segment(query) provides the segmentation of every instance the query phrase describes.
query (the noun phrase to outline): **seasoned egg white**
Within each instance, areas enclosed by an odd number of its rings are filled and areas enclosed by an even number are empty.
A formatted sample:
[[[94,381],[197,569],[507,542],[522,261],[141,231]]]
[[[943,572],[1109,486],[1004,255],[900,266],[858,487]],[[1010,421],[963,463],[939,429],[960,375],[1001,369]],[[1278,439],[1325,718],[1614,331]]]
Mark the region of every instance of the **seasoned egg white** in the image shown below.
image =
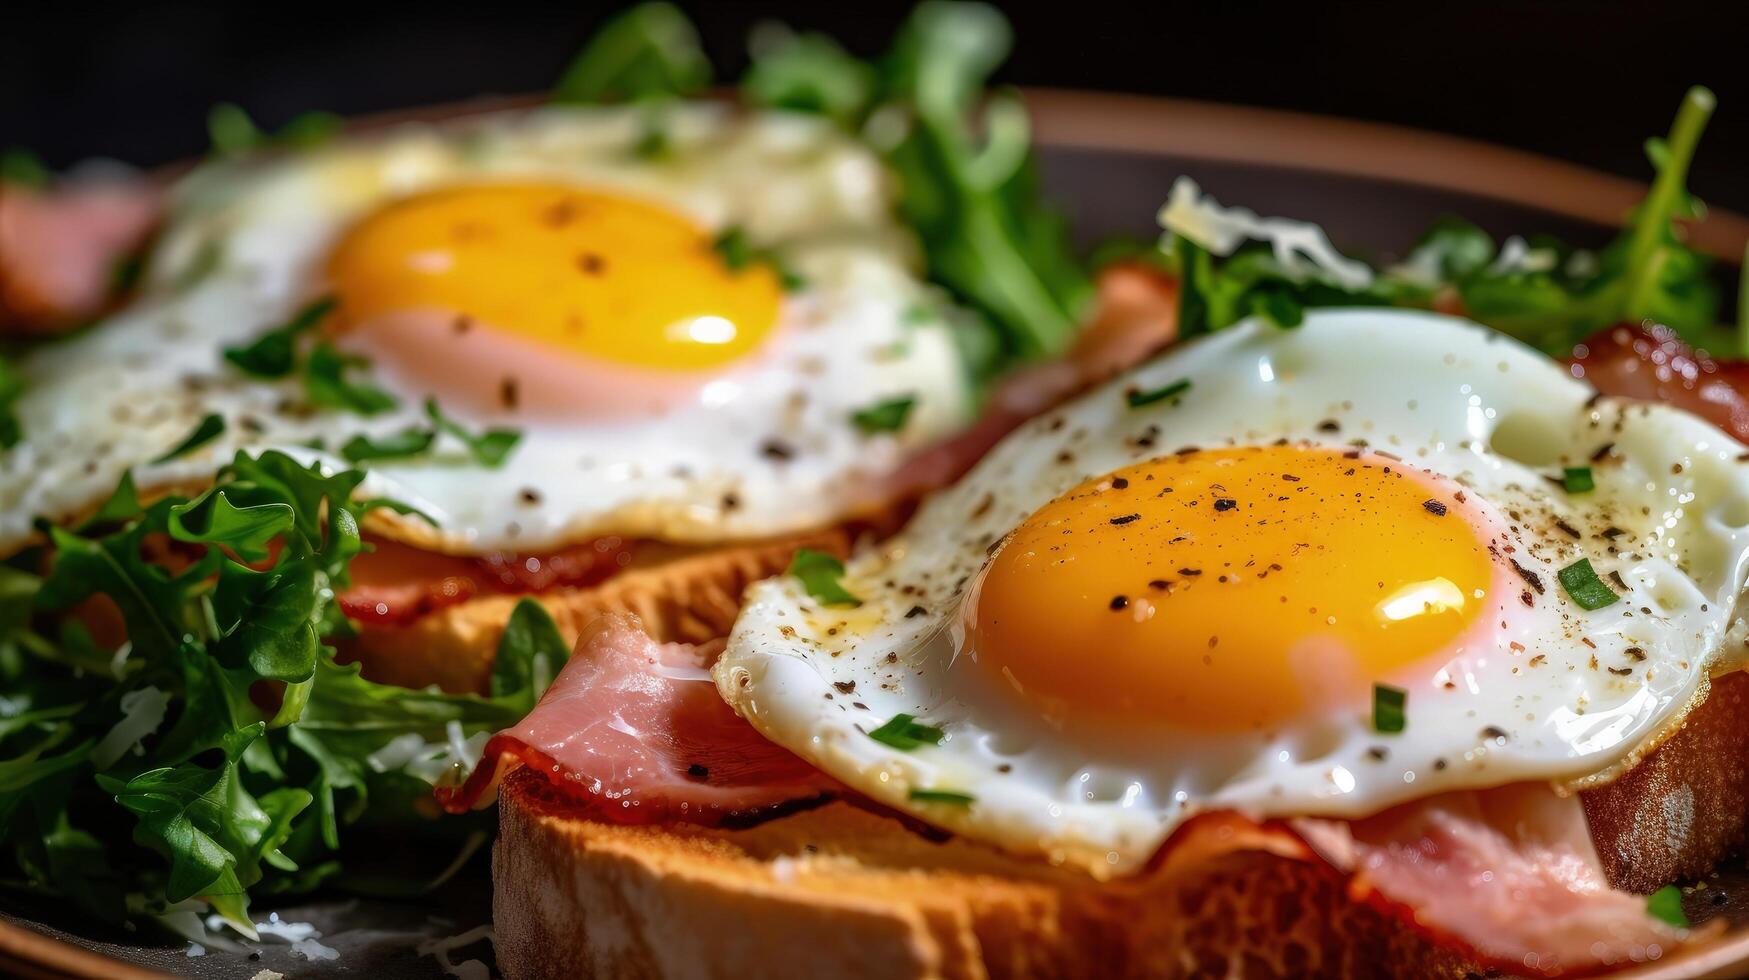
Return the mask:
[[[70,517],[96,506],[130,467],[142,488],[203,482],[238,450],[276,449],[343,468],[339,450],[356,435],[379,439],[429,425],[422,403],[430,396],[467,431],[513,427],[523,437],[501,468],[475,466],[463,443],[445,434],[421,457],[372,461],[365,493],[399,499],[433,517],[436,528],[408,520],[400,533],[445,552],[548,548],[605,532],[694,543],[785,533],[838,521],[871,481],[912,450],[957,429],[972,410],[962,362],[950,335],[951,306],[921,278],[916,243],[893,217],[892,187],[877,157],[821,120],[773,113],[739,114],[715,105],[681,105],[663,115],[663,152],[641,153],[652,119],[639,108],[554,108],[489,116],[441,128],[413,126],[273,160],[207,165],[182,182],[137,303],[83,333],[35,352],[17,366],[30,385],[16,409],[27,440],[0,459],[0,548],[17,548],[37,516]],[[346,377],[387,391],[397,407],[374,415],[311,406],[301,377],[253,379],[222,358],[224,349],[247,345],[338,284],[339,313],[319,329],[341,351],[374,361]],[[545,229],[487,194],[577,194],[576,215],[553,215],[554,252],[555,278],[500,279],[489,245],[464,253],[466,235],[516,234],[525,246]],[[771,321],[749,342],[747,324],[700,316],[607,357],[627,309],[685,303],[690,295],[723,296]],[[574,306],[577,352],[545,322],[518,333],[462,321],[448,300],[465,295],[511,317],[572,311],[560,294],[590,288]],[[407,201],[436,217],[479,212],[487,221],[454,220],[456,243],[423,241]],[[226,420],[222,436],[180,459],[153,464],[209,414]],[[911,406],[896,432],[866,431],[852,420],[859,410],[901,399]],[[744,252],[733,264],[712,254],[712,239],[733,234]],[[669,349],[697,355],[688,373],[661,362]],[[463,198],[445,211],[438,195],[458,188]],[[718,344],[744,344],[733,357],[711,351]],[[449,266],[465,260],[478,268],[462,276]],[[603,241],[599,250],[562,242]]]
[[[1531,780],[1575,785],[1607,773],[1670,730],[1718,672],[1742,665],[1744,632],[1736,611],[1749,545],[1749,483],[1740,443],[1674,407],[1603,400],[1547,357],[1475,324],[1422,312],[1315,311],[1294,331],[1251,321],[1185,345],[1014,432],[957,485],[929,500],[902,534],[855,557],[841,582],[862,604],[826,606],[792,576],[755,585],[715,674],[721,694],[760,731],[871,798],[969,836],[1106,874],[1138,870],[1178,823],[1200,810],[1353,817],[1441,791]]]

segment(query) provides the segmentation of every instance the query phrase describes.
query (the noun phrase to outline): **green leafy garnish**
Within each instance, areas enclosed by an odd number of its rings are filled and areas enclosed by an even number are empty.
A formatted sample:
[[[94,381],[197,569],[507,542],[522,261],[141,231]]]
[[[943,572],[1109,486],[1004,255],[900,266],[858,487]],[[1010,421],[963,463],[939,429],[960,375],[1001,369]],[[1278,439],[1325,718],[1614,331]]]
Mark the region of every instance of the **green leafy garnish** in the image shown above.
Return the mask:
[[[337,300],[330,295],[315,300],[300,309],[285,323],[268,331],[247,346],[226,348],[223,353],[226,360],[246,373],[259,378],[275,379],[289,376],[297,366],[297,354],[296,345],[299,338],[319,325],[336,308]]]
[[[996,8],[982,4],[930,2],[919,5],[897,35],[891,51],[873,67],[852,60],[823,38],[768,26],[758,38],[741,94],[751,104],[820,113],[865,136],[881,152],[899,180],[901,213],[921,238],[930,276],[980,313],[982,318],[958,328],[976,377],[986,377],[1012,359],[1045,357],[1064,348],[1092,294],[1084,267],[1074,255],[1059,217],[1044,207],[1039,196],[1027,114],[1014,94],[986,92],[985,84],[1012,46],[1009,24]]]
[[[911,751],[927,745],[938,745],[944,739],[944,732],[940,728],[917,723],[912,715],[901,713],[895,715],[886,723],[868,733],[869,737],[892,747],[905,751]]]
[[[151,461],[155,465],[175,460],[212,441],[225,432],[226,424],[222,416],[215,414],[208,414],[201,419],[190,433],[179,443],[167,452]]]
[[[195,897],[247,933],[251,896],[302,892],[336,881],[351,857],[341,847],[342,830],[365,815],[402,833],[420,829],[433,782],[457,777],[473,760],[455,755],[455,741],[502,728],[523,716],[564,661],[566,647],[539,606],[519,606],[500,645],[489,697],[408,690],[370,682],[337,661],[332,642],[352,630],[334,596],[346,586],[349,561],[365,549],[357,528],[365,511],[385,503],[355,499],[362,472],[331,473],[272,452],[234,457],[206,493],[141,504],[128,476],[95,518],[76,531],[51,526],[47,575],[0,570],[0,795],[0,880],[10,890],[59,899],[111,921],[165,912],[169,904]],[[105,651],[79,624],[77,609],[98,595],[114,606],[126,627],[127,647]],[[142,701],[165,708],[126,732],[124,744],[108,737]],[[150,562],[145,541],[176,540],[179,559],[171,568]]]
[[[908,797],[911,801],[922,802],[964,807],[969,806],[976,801],[976,797],[966,793],[946,790],[920,789],[914,789],[909,790]]]
[[[357,463],[377,460],[406,458],[420,455],[429,450],[436,438],[435,430],[420,428],[410,428],[401,432],[373,439],[362,435],[354,436],[341,446],[340,453],[348,462]]]
[[[50,183],[52,175],[49,169],[35,153],[21,147],[9,147],[0,153],[0,182],[35,188],[45,187]]]
[[[739,226],[729,226],[713,242],[713,248],[730,271],[740,271],[755,263],[766,263],[778,275],[782,288],[792,292],[803,287],[806,282],[785,264],[773,250],[758,247],[752,244],[744,229]]]
[[[544,692],[568,660],[570,646],[565,641],[551,615],[540,602],[532,598],[524,598],[518,602],[506,624],[498,646],[489,687],[495,698],[519,698],[526,702],[525,711],[533,709],[535,700]]]
[[[852,413],[851,420],[858,430],[866,434],[896,432],[902,429],[917,400],[911,395],[881,401]]]
[[[1138,408],[1181,395],[1190,389],[1193,383],[1188,379],[1181,379],[1158,388],[1149,390],[1132,389],[1126,392],[1126,400],[1129,407]]]
[[[1372,725],[1375,731],[1382,733],[1400,733],[1406,729],[1406,706],[1407,694],[1405,690],[1381,684],[1375,684],[1373,690],[1373,702]]]
[[[23,438],[22,428],[15,414],[14,407],[24,390],[24,379],[7,360],[0,358],[0,449],[9,449],[18,444]]]
[[[587,103],[636,100],[687,95],[701,91],[710,83],[712,71],[691,22],[674,4],[657,2],[638,5],[615,18],[599,29],[581,53],[569,65],[552,92],[553,101],[563,103]]]
[[[810,596],[828,606],[861,606],[861,600],[844,588],[840,580],[845,572],[845,566],[840,560],[830,554],[812,549],[803,548],[796,551],[785,573],[798,579]]]
[[[1283,256],[1322,234],[1313,226],[1256,216],[1201,200],[1205,213],[1223,213],[1225,230],[1252,241],[1235,247],[1223,242],[1223,254],[1216,257],[1195,233],[1208,222],[1177,218],[1163,244],[1165,263],[1180,279],[1180,336],[1218,330],[1254,314],[1284,328],[1298,325],[1307,307],[1388,305],[1459,310],[1468,316],[1560,357],[1588,335],[1617,323],[1647,320],[1669,325],[1693,345],[1720,353],[1749,351],[1741,339],[1718,329],[1719,295],[1709,275],[1710,262],[1684,245],[1680,221],[1701,216],[1705,210],[1684,188],[1688,167],[1715,101],[1711,92],[1698,86],[1688,92],[1667,139],[1649,141],[1648,155],[1657,178],[1617,240],[1597,254],[1577,251],[1548,237],[1513,238],[1500,245],[1479,227],[1452,217],[1436,223],[1401,264],[1378,273],[1340,255],[1328,261],[1305,261],[1304,255]],[[1191,184],[1187,195],[1175,186],[1169,215],[1200,195]],[[1295,228],[1292,239],[1268,240],[1284,227]]]
[[[476,435],[443,415],[435,399],[427,399],[424,410],[439,432],[447,433],[462,442],[479,465],[488,468],[497,468],[503,463],[520,440],[521,434],[520,430],[493,428]]]
[[[305,383],[306,395],[312,404],[368,416],[394,409],[399,404],[391,394],[367,382],[348,380],[347,375],[351,370],[369,367],[369,360],[363,356],[343,353],[328,343],[319,343],[311,350],[306,366]]]
[[[1595,489],[1595,484],[1592,469],[1588,467],[1565,467],[1563,471],[1562,481],[1565,490],[1572,494],[1589,492]]]
[[[1669,925],[1679,928],[1687,928],[1690,924],[1682,905],[1682,893],[1680,887],[1670,884],[1654,892],[1647,899],[1647,912],[1653,917]]]
[[[1617,602],[1620,596],[1598,577],[1588,558],[1580,560],[1558,571],[1557,578],[1569,597],[1584,610],[1596,610]]]
[[[209,110],[207,124],[209,139],[214,153],[223,156],[231,156],[262,149],[279,148],[303,149],[316,146],[331,139],[340,132],[344,122],[337,115],[323,112],[307,112],[295,117],[274,134],[263,131],[241,107],[231,103],[219,103]]]

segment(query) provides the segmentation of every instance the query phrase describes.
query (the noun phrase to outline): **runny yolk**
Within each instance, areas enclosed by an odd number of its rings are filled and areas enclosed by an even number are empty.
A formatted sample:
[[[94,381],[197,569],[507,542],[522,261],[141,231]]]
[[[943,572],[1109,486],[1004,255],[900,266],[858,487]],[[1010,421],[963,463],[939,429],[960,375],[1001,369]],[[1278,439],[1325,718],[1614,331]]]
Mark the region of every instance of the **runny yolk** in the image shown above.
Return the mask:
[[[978,668],[1056,717],[1211,731],[1270,729],[1315,708],[1368,708],[1373,686],[1438,653],[1443,662],[1482,615],[1495,570],[1486,546],[1491,520],[1458,488],[1388,458],[1321,448],[1261,447],[1202,451],[1139,463],[1089,481],[1044,506],[1016,529],[985,568],[966,606],[967,647]]]
[[[466,327],[470,322],[582,357],[645,369],[695,371],[722,367],[755,350],[774,327],[782,290],[775,274],[766,262],[730,268],[713,244],[713,238],[687,218],[663,207],[617,194],[544,183],[505,183],[451,187],[415,195],[376,211],[351,228],[330,255],[327,270],[344,325],[367,325],[377,315],[413,311],[438,312]]]

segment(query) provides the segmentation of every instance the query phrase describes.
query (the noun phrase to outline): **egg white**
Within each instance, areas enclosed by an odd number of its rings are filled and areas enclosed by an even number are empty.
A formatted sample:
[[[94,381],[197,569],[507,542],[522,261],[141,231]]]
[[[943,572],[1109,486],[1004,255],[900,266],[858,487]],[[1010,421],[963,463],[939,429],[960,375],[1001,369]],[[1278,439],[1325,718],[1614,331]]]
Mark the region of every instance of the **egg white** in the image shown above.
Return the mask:
[[[403,527],[419,543],[450,552],[548,548],[606,533],[683,542],[732,541],[796,531],[839,521],[875,477],[967,421],[973,401],[948,321],[959,314],[921,275],[916,242],[895,219],[891,182],[877,156],[819,119],[691,104],[670,107],[664,120],[669,149],[656,161],[635,153],[649,120],[638,108],[555,108],[494,114],[447,127],[411,126],[271,161],[211,164],[175,188],[173,213],[137,303],[86,332],[32,354],[18,365],[30,387],[15,407],[27,440],[0,459],[0,552],[27,541],[35,516],[75,516],[102,501],[129,467],[142,488],[203,483],[238,450],[277,449],[346,469],[332,450],[354,435],[381,436],[424,424],[420,394],[400,391],[400,409],[370,418],[304,407],[298,379],[269,383],[243,377],[221,355],[289,318],[314,292],[327,251],[349,224],[378,206],[410,193],[466,181],[536,178],[625,193],[675,208],[709,231],[737,226],[762,247],[778,248],[806,285],[783,298],[773,357],[701,389],[693,399],[656,417],[629,422],[523,423],[514,418],[460,418],[471,427],[508,424],[523,429],[522,441],[502,469],[470,465],[459,444],[442,442],[432,457],[374,463],[363,492],[400,499],[436,519],[438,527]],[[850,423],[854,411],[897,396],[916,400],[901,432],[870,436]],[[158,466],[150,462],[183,439],[210,412],[227,419],[225,435],[182,459]],[[369,379],[392,389],[395,375],[386,368]]]
[[[756,584],[714,673],[723,696],[760,731],[871,798],[970,836],[1107,874],[1139,869],[1177,824],[1198,811],[1232,808],[1253,815],[1361,816],[1428,793],[1530,780],[1574,783],[1609,770],[1666,733],[1705,692],[1711,674],[1742,665],[1744,627],[1735,613],[1749,551],[1749,468],[1739,460],[1745,448],[1705,422],[1669,406],[1602,401],[1552,360],[1482,326],[1427,313],[1367,310],[1314,312],[1294,331],[1251,321],[1184,346],[1016,431],[957,485],[927,501],[905,531],[852,560],[844,584],[865,602],[856,609],[822,608],[789,576]],[[965,591],[998,543],[1033,511],[1088,478],[1186,446],[1265,445],[1281,439],[1346,446],[1357,440],[1459,483],[1502,515],[1517,558],[1547,586],[1527,609],[1514,596],[1489,598],[1502,621],[1491,642],[1453,650],[1440,672],[1409,687],[1405,732],[1377,734],[1364,710],[1326,710],[1280,730],[1251,735],[1108,729],[1073,718],[1045,721],[979,672],[955,666]],[[1563,594],[1555,573],[1583,556],[1603,575],[1617,571],[1628,590],[1616,604],[1588,613]],[[942,743],[902,752],[866,734],[901,712],[946,731]],[[1608,446],[1608,461],[1595,464],[1596,491],[1568,496],[1548,479]],[[1181,398],[1131,408],[1124,393],[1183,380],[1193,385]],[[913,800],[915,789],[967,793],[971,805]],[[1075,651],[1096,671],[1099,650]]]

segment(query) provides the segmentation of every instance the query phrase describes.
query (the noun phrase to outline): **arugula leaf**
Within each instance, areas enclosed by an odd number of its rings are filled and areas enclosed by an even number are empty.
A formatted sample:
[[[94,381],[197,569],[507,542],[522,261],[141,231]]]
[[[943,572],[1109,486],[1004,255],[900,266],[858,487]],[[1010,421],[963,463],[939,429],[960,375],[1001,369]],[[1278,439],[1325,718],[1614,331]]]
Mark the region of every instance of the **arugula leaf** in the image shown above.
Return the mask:
[[[1012,46],[1009,24],[996,8],[978,3],[919,4],[875,72],[851,60],[822,38],[765,28],[741,93],[750,104],[821,113],[864,135],[882,153],[898,179],[901,213],[922,240],[930,277],[980,313],[979,320],[955,327],[974,379],[984,380],[1012,359],[1045,357],[1065,347],[1091,297],[1090,280],[1069,244],[1064,223],[1041,203],[1026,112],[1014,94],[985,92],[985,84]]]
[[[589,103],[636,100],[692,94],[703,90],[710,82],[712,71],[691,23],[673,3],[645,3],[624,12],[601,27],[563,73],[551,96],[555,103]]]
[[[223,488],[212,488],[190,502],[171,506],[168,511],[167,527],[171,536],[178,541],[226,545],[246,560],[256,561],[268,557],[267,543],[291,528],[295,520],[292,505],[282,502],[271,502],[242,507],[234,505]],[[131,486],[131,479],[124,475],[124,481]]]
[[[296,367],[296,342],[300,337],[320,324],[337,307],[337,298],[326,296],[311,302],[300,309],[284,324],[268,331],[247,346],[226,348],[223,353],[225,359],[249,375],[267,380],[289,376]]]
[[[363,356],[343,353],[328,343],[319,343],[311,350],[306,367],[306,393],[312,404],[369,416],[392,410],[399,402],[389,393],[368,383],[348,381],[345,376],[351,369],[368,367],[370,362]]]
[[[24,392],[24,379],[5,359],[0,358],[0,449],[9,449],[17,445],[23,438],[22,429],[13,408]]]
[[[0,181],[26,187],[37,188],[45,187],[50,183],[52,175],[49,169],[36,154],[22,147],[9,147],[0,152]]]
[[[233,103],[220,103],[209,109],[207,127],[213,153],[222,156],[232,156],[262,149],[278,148],[307,149],[324,143],[338,134],[343,127],[343,121],[334,114],[322,112],[306,112],[287,122],[278,132],[270,134],[262,130],[241,107]]]
[[[523,598],[514,608],[497,647],[490,683],[490,691],[494,698],[518,704],[523,712],[530,711],[568,659],[569,649],[551,615],[541,603],[531,598]]]
[[[754,60],[741,81],[742,96],[751,104],[823,115],[846,127],[857,125],[873,99],[878,82],[876,69],[846,53],[832,38],[816,33],[798,34],[781,25],[768,22],[756,28],[749,44]]]
[[[97,526],[130,520],[139,516],[143,512],[132,469],[123,472],[116,488],[81,528],[81,534]]]
[[[915,396],[904,396],[881,401],[852,413],[851,421],[863,434],[874,434],[899,431],[903,428],[916,401]]]
[[[225,431],[226,425],[223,417],[217,414],[208,414],[201,419],[193,430],[179,443],[167,452],[151,461],[155,465],[172,461],[185,455],[215,439]]]
[[[810,596],[828,606],[861,606],[861,600],[846,589],[841,583],[840,578],[845,572],[845,566],[839,559],[825,552],[804,548],[796,551],[785,573],[798,579]]]
[[[102,518],[77,531],[45,526],[53,556],[43,577],[0,567],[0,862],[9,886],[64,899],[111,920],[158,911],[187,897],[202,897],[240,929],[249,930],[249,897],[306,890],[335,880],[343,872],[342,831],[364,817],[405,827],[423,824],[432,782],[464,773],[485,733],[515,724],[564,660],[565,645],[539,607],[519,610],[499,657],[492,698],[376,685],[338,663],[327,643],[349,628],[334,599],[352,557],[362,552],[358,516],[387,502],[354,500],[362,472],[331,472],[270,451],[257,456],[240,453],[218,474],[214,488],[192,499],[172,495],[141,509],[131,476],[124,476]],[[115,605],[126,628],[127,646],[112,652],[97,648],[73,610],[96,595]],[[165,538],[179,542],[174,568],[150,560]],[[163,711],[141,729],[135,713],[143,697]],[[103,745],[102,770],[92,751]]]
[[[457,423],[443,415],[435,399],[428,399],[425,404],[425,412],[439,431],[450,435],[463,442],[477,463],[487,468],[496,468],[502,465],[521,438],[521,431],[511,429],[489,429],[475,436]]]

